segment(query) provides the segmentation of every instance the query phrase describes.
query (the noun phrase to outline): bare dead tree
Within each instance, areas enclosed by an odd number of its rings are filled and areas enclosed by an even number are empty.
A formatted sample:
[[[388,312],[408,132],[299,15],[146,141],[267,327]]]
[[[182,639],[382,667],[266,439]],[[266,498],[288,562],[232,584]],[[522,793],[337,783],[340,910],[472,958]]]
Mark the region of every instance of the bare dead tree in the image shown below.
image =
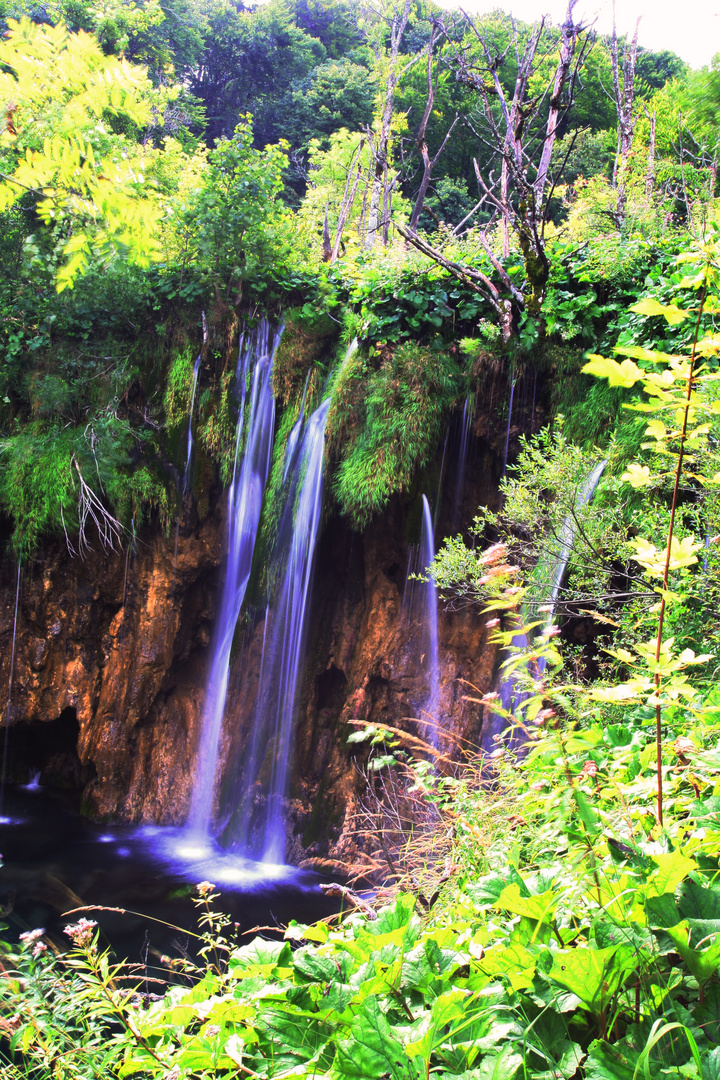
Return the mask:
[[[494,219],[500,219],[504,253],[509,250],[509,232],[514,231],[522,250],[530,293],[527,297],[510,280],[488,237],[488,225],[478,234],[498,281],[494,282],[476,270],[450,260],[417,235],[414,228],[399,229],[409,242],[482,294],[498,314],[505,340],[513,334],[519,313],[526,307],[533,315],[539,314],[551,270],[545,249],[544,232],[548,200],[549,173],[552,153],[559,131],[574,100],[578,74],[592,45],[592,38],[584,32],[588,28],[574,21],[573,12],[578,0],[569,0],[565,21],[559,29],[557,42],[549,38],[544,18],[534,28],[522,50],[516,27],[512,40],[502,55],[493,50],[482,30],[466,12],[462,12],[481,49],[482,65],[474,65],[465,49],[459,48],[449,37],[457,78],[476,90],[484,130],[470,123],[478,138],[500,164],[499,176],[491,167],[484,172],[476,160],[474,164],[480,197],[494,212]],[[530,96],[530,86],[539,64],[541,46],[546,50],[558,48],[554,73],[544,92]],[[514,46],[518,69],[512,95],[507,94],[499,72],[510,48]]]
[[[390,134],[396,90],[400,78],[416,61],[420,54],[416,54],[400,69],[398,63],[400,48],[411,10],[411,0],[403,0],[402,6],[395,4],[391,20],[390,47],[388,59],[389,67],[385,87],[383,105],[377,137],[374,143],[374,165],[365,237],[365,246],[369,249],[374,246],[380,224],[381,205],[385,197],[390,140]]]
[[[630,43],[625,42],[622,65],[622,86],[620,80],[621,70],[619,60],[618,43],[615,18],[615,4],[613,0],[613,25],[610,43],[614,99],[618,121],[617,151],[614,165],[612,183],[617,192],[616,217],[618,227],[622,228],[626,217],[627,195],[627,170],[633,143],[636,119],[634,111],[635,95],[635,72],[638,48],[638,34],[640,18],[636,21],[633,37]]]
[[[365,140],[361,138],[349,168],[343,196],[338,215],[335,234],[335,238],[329,260],[331,264],[337,261],[344,229],[352,209],[363,170],[362,171],[361,155]]]
[[[416,230],[430,184],[432,172],[443,152],[455,127],[461,120],[457,114],[435,154],[431,159],[426,141],[427,127],[434,106],[437,84],[437,71],[433,76],[433,51],[438,38],[443,34],[438,25],[434,23],[427,49],[427,96],[425,108],[417,133],[416,142],[423,164],[423,174],[408,226],[412,232]]]
[[[650,125],[649,134],[645,188],[647,201],[651,201],[654,192],[655,174],[656,129],[656,114],[654,108],[651,116],[649,113],[646,106],[644,106],[644,111]]]

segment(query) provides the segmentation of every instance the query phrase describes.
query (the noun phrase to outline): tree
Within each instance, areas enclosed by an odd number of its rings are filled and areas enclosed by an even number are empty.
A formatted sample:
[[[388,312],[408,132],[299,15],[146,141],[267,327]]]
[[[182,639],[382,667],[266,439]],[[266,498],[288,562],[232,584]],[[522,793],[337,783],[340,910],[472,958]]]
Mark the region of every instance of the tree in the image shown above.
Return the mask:
[[[370,195],[365,244],[367,248],[373,248],[380,223],[381,200],[383,204],[384,218],[390,215],[391,186],[388,181],[389,147],[396,88],[403,70],[416,61],[414,57],[401,70],[398,60],[403,37],[410,16],[411,0],[402,0],[402,4],[397,0],[386,17],[390,31],[390,42],[388,54],[385,62],[384,87],[381,98],[381,107],[378,128],[371,141],[374,160],[373,174],[370,180]]]
[[[77,275],[87,268],[92,251],[106,259],[121,254],[127,261],[145,265],[158,254],[155,225],[158,209],[152,194],[144,189],[144,157],[142,148],[125,136],[112,133],[111,122],[121,119],[138,130],[153,122],[153,105],[159,103],[144,69],[104,55],[94,38],[83,32],[71,35],[64,26],[37,26],[26,19],[9,22],[9,31],[0,46],[0,95],[6,124],[0,135],[0,210],[6,210],[28,195],[32,198],[35,212],[46,228],[55,230],[64,256],[57,277],[57,289],[71,287]]]
[[[306,150],[312,139],[319,139],[323,149],[328,149],[330,136],[342,128],[357,131],[367,128],[372,122],[374,100],[377,89],[375,77],[367,68],[348,59],[326,61],[316,67],[311,74],[296,82],[290,90],[280,108],[291,145]]]
[[[416,137],[417,148],[423,163],[423,171],[415,202],[408,226],[411,231],[415,231],[417,227],[430,184],[432,172],[439,160],[453,131],[460,119],[458,114],[447,130],[443,139],[435,154],[431,158],[426,139],[428,123],[434,107],[438,74],[433,72],[433,49],[440,30],[434,24],[427,48],[427,96],[425,106]]]
[[[188,193],[186,203],[180,205],[176,220],[178,243],[175,259],[181,264],[183,274],[189,266],[211,283],[218,301],[238,303],[241,297],[243,281],[251,270],[273,262],[279,245],[275,241],[284,224],[289,235],[284,209],[278,198],[284,187],[284,173],[288,163],[285,145],[269,146],[262,150],[255,148],[250,117],[244,117],[238,125],[232,139],[223,139],[207,156],[207,164],[200,174],[198,187]]]
[[[190,90],[204,105],[207,119],[207,138],[211,142],[231,135],[241,115],[251,112],[255,119],[254,131],[257,145],[262,146],[286,134],[280,106],[284,96],[296,81],[306,77],[325,57],[324,45],[296,26],[291,9],[280,0],[270,0],[250,11],[230,0],[211,0],[207,10],[207,27],[203,54],[197,64],[177,73]]]
[[[618,53],[618,43],[615,20],[615,5],[613,1],[613,27],[610,43],[613,83],[613,94],[617,115],[617,148],[612,178],[613,186],[617,191],[616,223],[620,229],[624,225],[627,197],[626,185],[628,162],[632,150],[635,127],[634,107],[635,103],[635,72],[638,50],[638,33],[640,18],[636,22],[633,37],[630,42],[625,42],[621,72]]]
[[[508,250],[510,228],[515,232],[523,255],[530,293],[529,298],[513,283],[492,248],[486,227],[478,233],[500,285],[475,269],[449,260],[410,229],[399,229],[412,244],[483,294],[497,312],[505,341],[512,336],[519,313],[526,307],[531,316],[539,314],[551,269],[545,249],[544,234],[548,200],[552,190],[549,179],[553,148],[575,96],[578,72],[585,59],[590,44],[582,25],[574,23],[573,12],[577,0],[569,0],[566,18],[553,42],[543,19],[536,25],[522,47],[516,27],[501,53],[479,25],[466,15],[469,29],[478,47],[477,55],[453,43],[456,74],[475,90],[478,104],[478,122],[473,125],[480,142],[489,145],[499,163],[499,176],[490,169],[485,174],[475,159],[475,171],[480,194],[500,217],[504,253]],[[544,86],[539,83],[538,73],[544,49],[555,53],[555,69]],[[501,75],[507,54],[514,54],[516,72],[511,95]]]

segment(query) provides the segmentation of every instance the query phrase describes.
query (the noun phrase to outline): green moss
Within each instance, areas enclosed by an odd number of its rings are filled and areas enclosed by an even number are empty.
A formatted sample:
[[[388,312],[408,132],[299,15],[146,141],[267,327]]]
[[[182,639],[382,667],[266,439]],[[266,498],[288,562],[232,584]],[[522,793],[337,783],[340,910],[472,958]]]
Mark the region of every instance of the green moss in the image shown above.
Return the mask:
[[[275,356],[273,371],[273,387],[276,399],[286,406],[302,393],[307,375],[312,366],[324,361],[330,353],[339,331],[339,326],[326,316],[293,311],[286,315],[284,331]]]
[[[271,557],[277,538],[280,523],[289,493],[290,478],[283,479],[287,444],[290,433],[299,415],[300,403],[300,399],[283,412],[274,441],[272,463],[266,486],[260,523],[255,549],[252,575],[248,587],[247,593],[250,604],[260,605],[271,592],[274,583],[270,576],[278,572],[278,565]]]
[[[143,465],[127,474],[119,476],[114,499],[119,517],[124,521],[131,520],[137,528],[150,518],[153,513],[157,514],[162,529],[167,534],[177,508],[158,469]]]
[[[221,377],[218,389],[206,391],[200,402],[198,411],[200,418],[197,428],[197,439],[209,458],[218,466],[223,484],[227,485],[231,481],[235,457],[238,403],[236,399],[234,372],[226,370]]]
[[[381,510],[392,496],[407,490],[417,472],[426,467],[435,451],[450,409],[462,399],[467,387],[463,372],[454,356],[437,344],[425,346],[406,341],[393,351],[386,349],[371,358],[355,355],[346,366],[335,389],[328,421],[328,442],[337,461],[333,489],[341,509],[358,529],[364,527],[373,515]]]

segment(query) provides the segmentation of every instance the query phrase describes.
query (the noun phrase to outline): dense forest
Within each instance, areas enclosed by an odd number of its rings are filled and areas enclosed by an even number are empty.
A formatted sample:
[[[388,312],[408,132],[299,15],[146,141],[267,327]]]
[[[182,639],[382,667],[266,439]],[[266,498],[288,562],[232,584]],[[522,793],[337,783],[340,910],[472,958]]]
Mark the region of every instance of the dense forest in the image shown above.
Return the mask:
[[[246,388],[236,377],[237,337],[266,315],[286,325],[273,370],[277,426],[257,550],[270,552],[287,493],[286,451],[305,409],[332,394],[325,431],[326,515],[339,514],[359,531],[434,468],[448,425],[468,409],[504,435],[515,387],[522,387],[527,424],[501,481],[501,509],[478,508],[427,568],[447,604],[472,608],[504,653],[497,691],[478,697],[496,739],[482,747],[405,738],[373,725],[347,733],[384,789],[376,826],[388,869],[372,904],[360,894],[368,881],[340,886],[351,910],[342,919],[287,927],[282,940],[238,942],[212,884],[198,884],[199,958],[164,959],[168,986],[159,994],[105,950],[90,919],[69,926],[64,946],[34,926],[0,952],[0,1058],[3,1078],[232,1077],[553,1080],[720,1077],[720,700],[714,684],[720,635],[719,214],[720,64],[695,72],[673,53],[644,50],[637,34],[601,36],[575,18],[526,24],[501,11],[476,17],[423,0],[272,0],[252,6],[230,0],[0,0],[0,310],[0,532],[7,564],[26,566],[59,540],[79,559],[92,547],[130,547],[143,527],[174,532],[183,513],[202,522],[235,474]],[[258,570],[249,586],[259,606],[268,583]]]

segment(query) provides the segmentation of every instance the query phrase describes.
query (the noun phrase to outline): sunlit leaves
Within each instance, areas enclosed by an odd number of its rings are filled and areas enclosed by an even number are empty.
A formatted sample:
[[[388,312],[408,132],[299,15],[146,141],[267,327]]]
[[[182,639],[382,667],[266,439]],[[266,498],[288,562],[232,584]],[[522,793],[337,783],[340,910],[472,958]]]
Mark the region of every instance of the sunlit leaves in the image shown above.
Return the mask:
[[[674,305],[664,305],[653,298],[646,298],[630,306],[631,311],[648,316],[654,316],[659,315],[664,317],[668,323],[672,326],[676,325],[683,321],[689,316],[689,312]]]
[[[673,536],[670,548],[670,555],[668,561],[666,551],[658,550],[655,545],[640,536],[629,541],[635,552],[634,557],[637,562],[644,567],[650,575],[663,578],[667,561],[671,571],[696,564],[697,560],[696,554],[703,546],[692,536],[687,536],[680,540]]]
[[[626,359],[620,364],[610,358],[605,358],[596,354],[591,354],[589,362],[582,369],[583,373],[594,375],[600,378],[607,378],[611,387],[631,388],[642,378],[643,374],[636,364],[632,360]]]
[[[144,70],[105,55],[90,34],[71,34],[63,27],[36,26],[25,19],[11,23],[7,38],[0,45],[0,97],[12,111],[13,121],[0,133],[0,143],[15,159],[14,168],[0,177],[0,209],[6,209],[29,192],[35,196],[38,215],[48,228],[61,226],[69,236],[64,245],[65,258],[57,277],[58,290],[71,287],[77,275],[85,271],[92,255],[108,260],[119,254],[126,260],[145,266],[159,254],[156,233],[158,209],[152,193],[144,189],[144,157],[142,149],[120,136],[110,137],[102,122],[105,114],[120,114],[139,127],[150,122],[153,92]]]
[[[632,487],[637,488],[645,487],[652,483],[653,479],[649,467],[635,462],[629,465],[627,470],[623,473],[621,478],[631,484]]]

